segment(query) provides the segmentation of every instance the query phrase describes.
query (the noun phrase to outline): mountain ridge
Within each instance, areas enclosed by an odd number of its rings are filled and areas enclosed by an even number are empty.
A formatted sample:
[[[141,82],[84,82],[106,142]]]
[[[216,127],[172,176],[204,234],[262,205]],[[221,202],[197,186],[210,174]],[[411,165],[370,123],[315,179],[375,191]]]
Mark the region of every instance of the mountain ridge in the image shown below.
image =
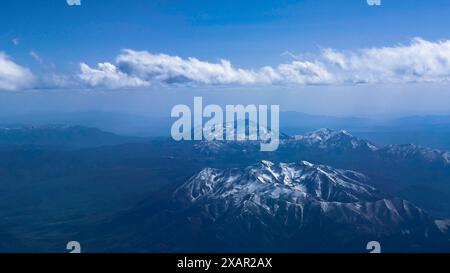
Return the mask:
[[[115,237],[116,233],[127,228],[127,224],[121,225],[117,228],[118,223],[126,223],[136,227],[142,241],[131,242],[125,237],[121,237],[118,243],[111,249],[121,251],[137,247],[143,251],[196,251],[284,252],[289,251],[311,252],[320,251],[346,251],[365,252],[365,243],[372,240],[378,240],[383,243],[383,251],[444,251],[450,249],[450,245],[446,235],[443,231],[444,222],[438,222],[426,212],[408,201],[395,197],[391,197],[364,183],[368,178],[360,173],[302,161],[295,163],[274,163],[267,160],[247,167],[218,169],[214,168],[205,168],[160,201],[151,199],[102,228],[106,237]],[[91,242],[94,246],[100,242]]]

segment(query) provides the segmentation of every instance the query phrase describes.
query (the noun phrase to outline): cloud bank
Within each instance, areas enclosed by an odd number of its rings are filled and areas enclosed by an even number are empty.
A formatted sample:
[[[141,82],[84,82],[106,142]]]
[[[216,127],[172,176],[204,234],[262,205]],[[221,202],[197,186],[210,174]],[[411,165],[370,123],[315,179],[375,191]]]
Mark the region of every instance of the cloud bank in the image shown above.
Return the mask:
[[[450,40],[431,42],[417,37],[408,45],[399,45],[390,47],[372,48],[349,52],[345,52],[333,49],[323,49],[314,59],[302,60],[298,59],[275,66],[267,66],[256,69],[246,69],[234,67],[229,60],[221,60],[217,62],[207,62],[192,57],[184,59],[179,57],[162,54],[153,54],[146,51],[123,50],[117,57],[114,63],[99,63],[95,69],[82,62],[79,78],[90,86],[108,86],[112,88],[135,87],[149,86],[156,83],[168,84],[211,85],[330,85],[372,83],[406,83],[429,82],[450,82]]]
[[[230,61],[223,59],[216,63],[207,62],[194,58],[183,59],[179,57],[162,54],[152,54],[146,51],[136,51],[128,49],[123,51],[116,59],[115,64],[107,63],[98,63],[96,69],[90,67],[84,63],[80,63],[80,71],[79,78],[90,86],[130,87],[149,86],[153,84],[183,85],[267,85],[293,83],[302,85],[332,83],[332,76],[321,63],[308,61],[294,61],[288,64],[281,64],[275,68],[268,66],[260,68],[256,70],[237,68],[232,65]]]
[[[73,75],[42,75],[40,79],[33,81],[33,75],[30,70],[15,63],[4,54],[0,52],[0,90],[15,90],[23,88],[39,88],[39,83],[43,84],[48,88],[80,88],[133,89],[164,85],[169,86],[205,86],[209,87],[220,86],[295,86],[322,85],[406,83],[450,83],[450,40],[432,42],[420,38],[416,38],[406,45],[398,45],[387,47],[376,47],[352,51],[345,51],[328,48],[323,49],[313,57],[304,59],[292,54],[292,61],[272,66],[266,66],[252,69],[235,67],[229,60],[222,59],[215,62],[204,61],[194,57],[184,58],[163,54],[154,54],[147,51],[137,51],[130,49],[122,50],[118,56],[113,61],[97,63],[93,67],[84,62],[80,63],[78,72]],[[35,55],[35,59],[40,60],[39,56]]]
[[[327,65],[328,69],[331,70],[337,83],[347,82],[354,83],[397,83],[420,82],[449,82],[450,78],[450,40],[435,42],[431,42],[416,37],[411,44],[406,46],[400,45],[400,46],[365,49],[358,52],[343,53],[332,49],[326,49],[322,51],[322,56]]]
[[[9,91],[13,91],[21,89],[28,88],[32,87],[33,79],[34,79],[33,75],[30,70],[19,65],[14,62],[4,53],[0,51],[0,90]]]

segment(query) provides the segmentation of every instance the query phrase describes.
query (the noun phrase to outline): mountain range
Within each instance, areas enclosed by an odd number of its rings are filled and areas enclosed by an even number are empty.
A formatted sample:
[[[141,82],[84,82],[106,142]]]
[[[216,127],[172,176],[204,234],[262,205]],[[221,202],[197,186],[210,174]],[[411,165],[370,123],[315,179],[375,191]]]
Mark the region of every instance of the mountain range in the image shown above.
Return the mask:
[[[373,119],[365,117],[339,117],[309,114],[292,111],[280,113],[280,131],[290,135],[303,134],[323,128],[328,128],[339,131],[344,128],[356,136],[367,139],[383,145],[411,143],[439,149],[450,150],[450,115],[408,116],[399,118],[391,117],[380,119]],[[47,112],[28,114],[0,114],[0,119],[3,123],[14,124],[24,124],[36,126],[42,126],[48,124],[63,124],[69,126],[80,126],[91,127],[118,134],[145,137],[168,137],[173,120],[167,115],[161,116],[149,114],[138,114],[114,112],[90,111],[86,112]]]
[[[270,153],[260,151],[258,141],[175,141],[163,138],[155,139],[122,136],[80,126],[11,127],[4,125],[0,131],[0,191],[3,197],[0,201],[1,233],[0,251],[64,251],[65,243],[70,240],[81,240],[86,251],[286,251],[365,251],[365,242],[379,240],[386,251],[447,251],[450,222],[450,165],[448,152],[412,144],[379,145],[354,136],[347,131],[321,129],[301,135],[283,136],[278,150]]]
[[[405,200],[387,195],[369,185],[369,177],[357,172],[337,169],[322,165],[315,165],[305,161],[294,163],[274,163],[266,160],[260,163],[242,168],[227,168],[223,169],[205,168],[167,196],[148,199],[132,210],[101,228],[101,240],[114,240],[109,251],[193,252],[363,252],[367,242],[374,240],[381,242],[385,251],[401,251],[405,252],[426,251],[450,251],[449,235],[443,223],[439,222],[422,209]],[[123,230],[133,230],[136,238],[130,239]],[[95,247],[95,241],[90,243]]]
[[[134,137],[130,137],[120,136],[116,134],[103,131],[96,128],[80,126],[56,125],[30,126],[18,124],[0,126],[0,146],[25,145],[30,145],[52,147],[64,147],[81,148],[94,147],[106,145],[116,145],[134,142],[145,142],[145,139]]]

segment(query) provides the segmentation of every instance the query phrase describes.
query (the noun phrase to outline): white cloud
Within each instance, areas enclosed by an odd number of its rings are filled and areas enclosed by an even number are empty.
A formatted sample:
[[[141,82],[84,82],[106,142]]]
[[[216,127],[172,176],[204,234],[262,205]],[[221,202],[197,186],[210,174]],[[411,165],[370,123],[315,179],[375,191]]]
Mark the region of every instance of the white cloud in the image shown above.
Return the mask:
[[[107,63],[99,63],[97,68],[92,68],[83,63],[81,67],[80,79],[91,86],[103,86],[113,88],[136,87],[148,86],[154,83],[185,85],[308,85],[322,84],[331,85],[369,83],[373,84],[380,83],[442,82],[450,83],[450,40],[432,42],[417,38],[408,45],[398,45],[390,47],[370,48],[357,51],[345,52],[332,49],[324,49],[315,58],[303,59],[297,56],[293,61],[275,66],[270,66],[254,69],[235,68],[229,60],[221,60],[217,62],[206,62],[193,57],[184,59],[180,57],[161,54],[154,54],[144,51],[125,50],[115,59],[115,64]]]
[[[9,91],[18,90],[18,89],[31,87],[34,79],[33,75],[28,69],[21,66],[12,61],[7,55],[0,51],[0,90],[5,91]]]
[[[115,89],[120,88],[124,88],[143,87],[150,85],[146,81],[134,76],[131,76],[125,73],[118,70],[116,66],[110,63],[99,63],[96,68],[92,68],[85,64],[86,63],[81,63],[80,66],[81,73],[78,75],[80,80],[86,84],[90,86],[95,87],[99,86],[102,87]]]
[[[98,63],[99,69],[94,69],[83,63],[81,65],[81,72],[79,76],[84,82],[92,86],[100,85],[120,88],[126,86],[133,87],[146,86],[152,83],[177,84],[228,85],[254,85],[287,84],[291,83],[300,84],[319,84],[331,82],[332,77],[319,62],[297,61],[287,64],[281,64],[276,69],[268,66],[256,70],[236,68],[227,60],[221,60],[216,63],[205,62],[194,58],[183,59],[179,57],[162,54],[153,54],[143,51],[124,50],[116,59],[116,65],[109,63]],[[126,81],[131,84],[127,86]]]
[[[15,46],[17,46],[21,43],[20,42],[19,38],[14,38],[13,37],[12,42]]]
[[[75,76],[55,72],[44,73],[36,80],[30,70],[17,64],[6,55],[0,51],[0,90],[16,90],[26,88],[76,88],[82,85],[94,88],[99,87],[111,89],[140,88],[161,84],[166,85],[199,86],[275,86],[288,85],[293,86],[316,85],[369,84],[396,83],[419,83],[423,82],[438,83],[450,83],[450,40],[433,42],[417,38],[406,45],[398,45],[387,47],[376,47],[353,51],[342,51],[329,48],[321,50],[315,57],[301,57],[312,55],[304,54],[294,55],[285,53],[295,59],[275,66],[267,66],[254,69],[234,67],[230,61],[223,59],[216,62],[203,61],[193,57],[184,58],[162,54],[153,54],[146,51],[123,50],[113,62],[99,63],[93,67],[81,62],[79,73]],[[28,52],[37,62],[42,63],[42,58],[34,51]]]
[[[323,50],[322,55],[324,62],[335,65],[335,67],[328,65],[330,71],[338,76],[339,81],[343,82],[358,83],[394,83],[417,82],[449,82],[450,78],[450,40],[436,42],[432,42],[417,38],[409,45],[400,45],[392,47],[373,48],[361,50],[357,52],[343,53],[331,49]]]
[[[116,61],[121,70],[144,79],[168,83],[191,83],[214,84],[255,84],[258,80],[258,73],[248,70],[234,68],[228,60],[221,60],[217,63],[204,62],[194,58],[183,59],[179,57],[162,54],[155,55],[144,51],[139,52],[131,50],[125,50],[117,57]]]

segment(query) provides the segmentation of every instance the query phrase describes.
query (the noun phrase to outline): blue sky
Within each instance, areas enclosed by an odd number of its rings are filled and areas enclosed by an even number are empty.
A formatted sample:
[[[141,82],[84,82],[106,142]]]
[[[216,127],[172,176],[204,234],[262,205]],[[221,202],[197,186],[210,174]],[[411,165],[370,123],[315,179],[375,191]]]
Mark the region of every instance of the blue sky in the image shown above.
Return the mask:
[[[0,65],[3,57],[4,76],[14,75],[3,82],[4,92],[0,91],[1,104],[20,111],[26,107],[29,112],[35,109],[50,110],[64,103],[72,110],[115,109],[122,111],[145,111],[145,105],[136,106],[135,102],[149,101],[149,107],[160,113],[170,112],[165,108],[178,101],[173,98],[189,100],[193,94],[201,93],[212,100],[250,102],[258,92],[257,103],[279,100],[283,109],[340,115],[356,115],[446,113],[446,108],[449,72],[450,4],[449,0],[382,0],[382,6],[369,6],[365,0],[245,1],[157,1],[81,0],[81,6],[69,6],[65,0],[40,1],[2,0],[0,14]],[[54,101],[54,105],[47,104],[45,109],[39,106],[41,101]],[[327,96],[334,102],[331,108],[326,101]],[[159,107],[151,106],[152,101],[159,101]],[[2,89],[2,72],[0,67],[0,89]],[[377,101],[376,105],[368,105],[368,100]],[[311,106],[316,101],[317,108]]]
[[[406,43],[416,36],[429,40],[447,39],[450,35],[449,21],[450,3],[446,0],[384,0],[381,7],[369,7],[365,0],[349,0],[269,1],[265,0],[197,1],[159,1],[83,0],[82,5],[69,7],[64,0],[47,1],[3,0],[0,12],[0,38],[2,49],[23,62],[32,64],[28,57],[28,49],[33,49],[48,59],[64,68],[71,62],[77,63],[81,60],[92,62],[111,59],[123,48],[127,48],[187,57],[191,56],[212,61],[221,58],[229,59],[236,65],[249,67],[275,64],[280,62],[280,54],[286,51],[300,53],[317,51],[319,47],[329,47],[346,50]],[[19,38],[20,46],[14,46],[10,41]]]

